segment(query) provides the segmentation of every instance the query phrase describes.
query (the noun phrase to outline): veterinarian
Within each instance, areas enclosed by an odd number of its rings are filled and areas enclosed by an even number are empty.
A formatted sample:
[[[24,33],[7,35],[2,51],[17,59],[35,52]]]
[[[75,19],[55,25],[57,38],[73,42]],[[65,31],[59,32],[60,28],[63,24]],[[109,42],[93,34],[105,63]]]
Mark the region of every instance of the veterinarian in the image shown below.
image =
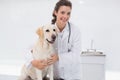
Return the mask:
[[[72,7],[72,3],[68,0],[59,0],[56,4],[54,9],[53,14],[52,24],[55,24],[57,27],[58,31],[59,31],[57,40],[56,41],[54,46],[56,50],[56,53],[53,55],[50,56],[52,57],[47,60],[48,61],[44,60],[33,60],[32,55],[30,54],[27,55],[27,61],[26,66],[29,68],[31,65],[39,69],[43,69],[47,66],[52,65],[50,64],[54,64],[54,76],[55,80],[81,80],[80,77],[80,59],[81,47],[81,43],[80,32],[79,28],[78,28],[71,23],[70,24],[69,20],[71,13]]]

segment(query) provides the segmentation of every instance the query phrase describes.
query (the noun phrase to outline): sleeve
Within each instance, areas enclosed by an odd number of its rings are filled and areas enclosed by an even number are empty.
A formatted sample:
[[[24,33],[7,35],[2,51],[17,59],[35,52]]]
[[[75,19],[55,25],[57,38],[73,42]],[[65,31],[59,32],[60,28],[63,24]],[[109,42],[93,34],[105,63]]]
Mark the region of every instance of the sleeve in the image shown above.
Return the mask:
[[[33,59],[31,51],[33,47],[33,45],[30,46],[30,47],[26,49],[24,53],[25,57],[24,56],[25,61],[25,65],[28,69],[29,68],[32,66],[31,62]]]
[[[36,35],[36,32],[37,28],[35,27],[30,29],[32,30],[30,34],[30,39],[31,40],[27,41],[26,46],[27,46],[24,50],[24,54],[23,52],[24,56],[24,60],[25,66],[29,68],[30,67],[32,66],[31,62],[33,59],[31,51],[33,49],[35,41],[36,42],[38,38]]]
[[[71,66],[72,66],[77,65],[80,61],[81,47],[81,40],[80,31],[78,30],[74,31],[72,32],[74,32],[72,36],[71,34],[71,39],[72,41],[71,46],[72,44],[71,51],[69,52],[63,53],[58,55],[59,57],[59,61],[60,67]],[[75,65],[73,65],[73,64],[74,64]]]

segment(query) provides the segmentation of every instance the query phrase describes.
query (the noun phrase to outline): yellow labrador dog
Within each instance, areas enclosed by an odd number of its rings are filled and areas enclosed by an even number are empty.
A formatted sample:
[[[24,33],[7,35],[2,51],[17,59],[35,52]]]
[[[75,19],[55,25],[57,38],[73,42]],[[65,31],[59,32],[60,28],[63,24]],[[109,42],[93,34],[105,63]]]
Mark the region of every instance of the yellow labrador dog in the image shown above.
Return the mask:
[[[34,46],[32,54],[34,59],[41,59],[39,60],[44,59],[48,59],[51,55],[51,54],[55,53],[53,46],[54,41],[55,42],[57,35],[57,31],[55,25],[53,25],[49,24],[51,25],[46,25],[42,27],[38,28],[37,32],[36,33],[38,34],[39,38],[35,45]],[[50,80],[53,80],[53,65],[51,65],[47,67],[43,70],[40,70],[32,66],[32,67],[28,69],[26,66],[23,67],[21,75],[18,80],[43,80],[43,77],[47,75],[49,75]]]

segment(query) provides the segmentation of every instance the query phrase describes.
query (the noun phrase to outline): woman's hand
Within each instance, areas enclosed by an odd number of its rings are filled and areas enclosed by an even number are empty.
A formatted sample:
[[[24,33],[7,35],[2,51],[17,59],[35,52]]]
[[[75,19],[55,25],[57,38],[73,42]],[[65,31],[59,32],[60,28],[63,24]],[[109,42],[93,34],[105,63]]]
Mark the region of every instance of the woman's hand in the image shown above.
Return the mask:
[[[41,70],[45,68],[47,65],[47,60],[34,60],[31,62],[33,66]]]
[[[45,69],[45,67],[47,67],[49,65],[54,64],[57,60],[58,62],[59,58],[57,54],[52,54],[51,57],[46,60],[34,60],[31,62],[33,66],[41,70]]]
[[[50,58],[47,59],[47,64],[49,65],[53,64],[57,61],[59,60],[58,54],[52,54]]]

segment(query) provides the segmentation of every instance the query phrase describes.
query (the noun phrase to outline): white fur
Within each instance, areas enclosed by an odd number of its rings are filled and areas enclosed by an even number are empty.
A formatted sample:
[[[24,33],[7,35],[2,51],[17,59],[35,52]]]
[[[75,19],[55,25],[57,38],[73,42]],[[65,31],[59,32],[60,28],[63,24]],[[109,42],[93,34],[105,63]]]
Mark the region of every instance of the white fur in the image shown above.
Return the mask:
[[[50,57],[51,55],[51,54],[55,53],[54,51],[53,44],[49,43],[46,39],[49,39],[47,40],[52,41],[52,37],[50,36],[54,35],[57,36],[57,32],[52,29],[55,29],[55,26],[51,25],[47,25],[43,27],[42,27],[37,30],[37,34],[39,35],[39,39],[38,40],[34,46],[33,50],[31,51],[34,52],[30,54],[32,54],[34,59],[41,59],[39,60],[44,59],[46,59]],[[42,79],[45,75],[49,75],[50,80],[53,80],[53,65],[51,65],[47,67],[43,70],[38,69],[32,66],[33,67],[28,68],[25,66],[23,66],[22,70],[21,75],[18,80],[32,80],[30,79],[35,80],[42,80]],[[51,32],[46,32],[46,30],[48,30]],[[28,77],[29,75],[30,77],[30,78]]]

